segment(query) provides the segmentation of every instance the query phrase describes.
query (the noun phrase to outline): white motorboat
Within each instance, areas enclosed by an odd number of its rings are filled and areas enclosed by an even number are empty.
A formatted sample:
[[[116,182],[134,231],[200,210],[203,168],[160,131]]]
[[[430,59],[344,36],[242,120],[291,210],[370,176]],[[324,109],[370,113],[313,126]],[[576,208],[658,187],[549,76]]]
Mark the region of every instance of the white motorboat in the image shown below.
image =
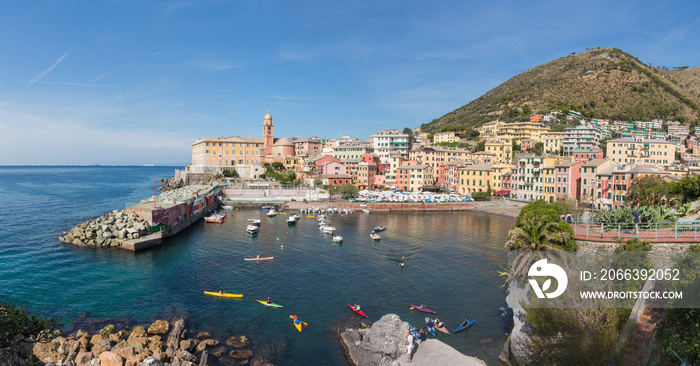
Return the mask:
[[[228,205],[224,205],[220,207],[224,210],[233,210],[234,208],[234,206]]]
[[[287,224],[295,224],[300,218],[300,216],[295,214],[296,215],[293,215],[289,216],[287,220],[286,219]]]
[[[375,233],[376,234],[372,234],[371,233],[370,238],[376,241],[380,240],[381,238],[381,236]]]
[[[276,212],[273,210],[269,210],[267,214],[266,213],[267,217],[272,217],[277,216],[277,212]]]
[[[259,232],[260,231],[260,227],[255,225],[251,225],[253,224],[246,226],[246,232],[250,233],[251,234],[255,234]]]
[[[343,237],[342,236],[338,234],[334,234],[332,238],[332,241],[335,243],[341,243],[343,241]]]
[[[335,227],[328,225],[324,225],[319,227],[320,230],[325,233],[332,234],[336,229]]]

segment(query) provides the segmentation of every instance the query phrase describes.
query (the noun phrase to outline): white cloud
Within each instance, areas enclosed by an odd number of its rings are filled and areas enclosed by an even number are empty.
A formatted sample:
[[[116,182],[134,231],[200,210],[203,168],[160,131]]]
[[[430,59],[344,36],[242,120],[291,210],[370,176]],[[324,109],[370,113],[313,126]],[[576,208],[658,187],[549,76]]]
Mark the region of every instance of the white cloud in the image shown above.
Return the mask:
[[[28,87],[31,86],[45,76],[61,63],[61,61],[67,57],[69,53],[69,51],[68,51],[58,58],[53,64],[29,81]]]

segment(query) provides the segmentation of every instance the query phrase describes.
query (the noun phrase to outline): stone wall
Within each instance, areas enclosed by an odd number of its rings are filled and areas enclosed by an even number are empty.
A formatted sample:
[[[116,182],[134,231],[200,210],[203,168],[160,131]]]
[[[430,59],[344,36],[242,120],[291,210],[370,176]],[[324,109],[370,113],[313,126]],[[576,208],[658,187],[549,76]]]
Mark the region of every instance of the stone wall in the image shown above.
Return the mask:
[[[107,246],[120,247],[125,240],[134,239],[150,234],[151,228],[147,222],[130,212],[114,210],[112,213],[99,217],[76,226],[59,237],[60,241],[67,244],[98,246]]]

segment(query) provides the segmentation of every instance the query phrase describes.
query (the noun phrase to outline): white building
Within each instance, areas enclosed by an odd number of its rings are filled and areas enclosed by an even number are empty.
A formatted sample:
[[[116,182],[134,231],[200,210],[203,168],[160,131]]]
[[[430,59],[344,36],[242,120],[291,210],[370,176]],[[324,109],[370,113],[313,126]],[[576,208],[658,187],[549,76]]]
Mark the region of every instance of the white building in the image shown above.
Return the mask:
[[[563,153],[565,156],[570,154],[570,152],[576,149],[592,150],[599,148],[602,133],[598,128],[590,125],[583,125],[578,127],[565,129],[565,135],[562,143],[563,147]]]
[[[380,131],[376,134],[370,136],[370,139],[374,153],[378,155],[381,163],[385,163],[389,162],[389,158],[392,153],[399,153],[403,158],[408,158],[408,154],[410,150],[411,144],[410,135],[393,129],[385,130]]]

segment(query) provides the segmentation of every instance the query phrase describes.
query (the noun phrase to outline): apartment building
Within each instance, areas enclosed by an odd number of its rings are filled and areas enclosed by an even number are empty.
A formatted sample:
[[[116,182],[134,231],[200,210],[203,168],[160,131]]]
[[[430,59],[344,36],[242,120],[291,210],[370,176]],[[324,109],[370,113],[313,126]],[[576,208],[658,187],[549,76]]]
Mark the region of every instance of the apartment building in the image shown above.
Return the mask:
[[[196,172],[203,172],[209,170],[218,170],[233,169],[239,166],[246,166],[261,163],[264,156],[263,141],[259,139],[231,136],[233,137],[212,137],[202,140],[198,139],[192,145],[192,164],[189,171]]]
[[[569,198],[579,199],[580,195],[581,169],[583,162],[579,161],[569,161],[565,162],[562,162],[555,165],[555,175],[556,181],[555,183],[556,191],[555,195],[557,199],[562,199]]]
[[[672,142],[660,140],[625,138],[619,138],[608,141],[607,146],[607,154],[610,159],[619,164],[634,164],[667,165],[673,164],[675,157],[675,144]]]
[[[510,163],[512,155],[512,143],[510,143],[496,139],[489,141],[485,142],[485,152],[494,154],[496,162],[506,163]]]
[[[597,178],[598,174],[608,167],[616,165],[612,160],[599,158],[584,162],[584,163],[581,167],[581,190],[580,199],[582,203],[589,204],[595,204],[598,197],[596,197],[597,187]]]
[[[372,146],[374,153],[378,155],[381,163],[387,163],[391,154],[397,153],[407,159],[411,146],[411,136],[395,129],[381,130],[376,134],[370,136]]]
[[[599,147],[602,134],[600,130],[596,127],[588,125],[570,128],[565,129],[565,135],[562,143],[563,155],[569,156],[573,150],[583,149],[584,150],[591,150],[598,149]]]

